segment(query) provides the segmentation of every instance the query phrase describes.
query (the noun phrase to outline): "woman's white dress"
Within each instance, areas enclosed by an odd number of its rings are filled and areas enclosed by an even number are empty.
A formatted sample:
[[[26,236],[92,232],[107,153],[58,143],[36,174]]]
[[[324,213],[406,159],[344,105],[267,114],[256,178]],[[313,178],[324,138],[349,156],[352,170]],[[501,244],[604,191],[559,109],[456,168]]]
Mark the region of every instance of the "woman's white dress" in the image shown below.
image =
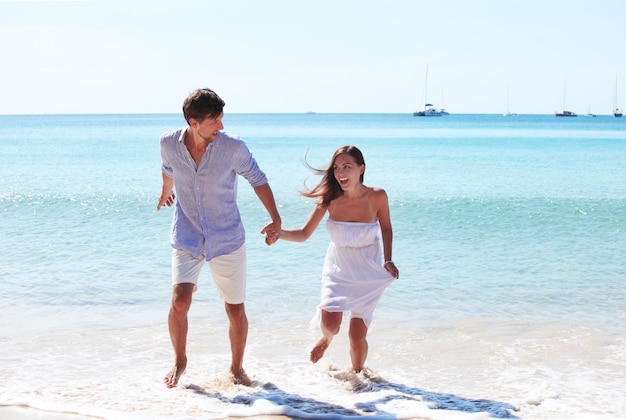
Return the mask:
[[[350,312],[350,318],[362,318],[368,327],[370,323],[377,303],[385,290],[395,279],[383,266],[381,244],[381,232],[378,222],[367,223],[353,222],[339,222],[328,219],[326,223],[326,228],[331,240],[326,254],[322,276],[321,302],[318,306],[316,315],[312,322],[312,326],[320,326],[321,309],[331,312]]]

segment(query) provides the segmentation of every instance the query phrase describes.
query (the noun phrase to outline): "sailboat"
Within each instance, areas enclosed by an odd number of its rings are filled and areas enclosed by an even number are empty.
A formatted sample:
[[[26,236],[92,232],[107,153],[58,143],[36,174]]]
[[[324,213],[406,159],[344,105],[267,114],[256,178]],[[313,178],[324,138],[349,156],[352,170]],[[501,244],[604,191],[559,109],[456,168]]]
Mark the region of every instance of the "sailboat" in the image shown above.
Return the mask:
[[[442,112],[437,110],[432,104],[429,103],[425,104],[424,109],[420,111],[415,111],[412,116],[433,117],[438,117],[442,116]]]
[[[502,114],[505,116],[515,116],[516,114],[517,113],[510,112],[509,107],[509,87],[507,84],[507,103],[506,112]]]
[[[563,90],[563,110],[561,113],[557,112],[555,113],[556,117],[577,117],[577,114],[571,111],[565,110],[565,81],[564,79]]]
[[[617,86],[617,75],[616,78],[615,86],[614,101],[614,106],[613,113],[614,117],[622,117],[623,114],[622,113],[619,109],[617,103],[617,91],[618,93]]]
[[[441,91],[441,106],[442,106],[440,110],[441,115],[450,115],[449,112],[446,111],[444,107],[444,101],[443,92],[443,88]]]
[[[443,115],[449,115],[444,109],[438,110],[431,104],[427,102],[427,95],[428,73],[428,65],[426,68],[426,73],[424,93],[424,100],[425,104],[423,109],[419,111],[415,111],[412,116],[429,117],[439,117]]]

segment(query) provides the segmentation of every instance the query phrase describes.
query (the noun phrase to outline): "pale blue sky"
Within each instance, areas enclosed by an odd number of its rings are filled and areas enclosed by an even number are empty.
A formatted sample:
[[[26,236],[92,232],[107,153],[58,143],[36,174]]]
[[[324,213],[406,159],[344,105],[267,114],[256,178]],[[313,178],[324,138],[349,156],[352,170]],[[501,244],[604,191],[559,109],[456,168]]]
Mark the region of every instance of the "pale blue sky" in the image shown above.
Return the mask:
[[[426,65],[429,69],[428,100],[438,107],[442,104],[452,113],[501,113],[507,109],[507,85],[511,112],[548,114],[562,109],[565,90],[565,108],[580,113],[608,114],[612,110],[616,77],[619,83],[619,108],[626,109],[626,0],[539,0],[517,1],[495,0],[313,0],[219,0],[135,1],[131,0],[59,1],[0,1],[0,114],[180,112],[181,102],[192,88],[207,86],[217,91],[227,103],[226,112],[336,112],[411,113],[423,105]]]

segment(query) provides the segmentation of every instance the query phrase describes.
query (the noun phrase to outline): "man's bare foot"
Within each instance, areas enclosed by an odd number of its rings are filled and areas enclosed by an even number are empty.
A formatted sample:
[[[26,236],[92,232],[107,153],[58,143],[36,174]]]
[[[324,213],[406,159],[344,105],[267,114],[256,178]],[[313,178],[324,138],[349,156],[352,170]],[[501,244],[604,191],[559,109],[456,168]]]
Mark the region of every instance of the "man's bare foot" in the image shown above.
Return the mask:
[[[181,376],[185,373],[186,367],[186,360],[182,361],[178,361],[174,366],[170,372],[164,377],[164,382],[168,388],[172,388],[176,386]]]
[[[330,342],[326,337],[322,337],[316,344],[313,348],[310,353],[310,359],[312,363],[318,362],[323,356],[330,343]]]
[[[237,385],[252,386],[254,382],[248,376],[243,369],[239,369],[236,373],[231,371],[230,374],[233,384]]]

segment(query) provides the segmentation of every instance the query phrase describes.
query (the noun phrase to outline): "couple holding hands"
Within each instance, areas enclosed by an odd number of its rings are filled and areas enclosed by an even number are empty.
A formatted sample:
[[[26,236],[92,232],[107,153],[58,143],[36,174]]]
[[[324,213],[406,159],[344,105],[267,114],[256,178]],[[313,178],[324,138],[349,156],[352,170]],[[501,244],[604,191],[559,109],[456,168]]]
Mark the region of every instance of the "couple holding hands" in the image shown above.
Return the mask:
[[[243,141],[224,132],[222,123],[224,102],[213,90],[203,88],[192,91],[183,103],[183,113],[188,126],[162,134],[160,141],[162,164],[162,189],[157,208],[175,206],[171,231],[173,292],[168,318],[168,325],[175,356],[174,366],[163,379],[167,387],[176,387],[187,366],[186,346],[188,326],[187,316],[202,266],[207,262],[225,308],[228,319],[231,356],[230,374],[234,384],[252,384],[242,366],[248,331],[248,320],[245,312],[246,266],[245,233],[237,205],[237,177],[242,175],[250,184],[272,219],[262,230],[267,244],[271,245],[280,239],[301,243],[309,238],[327,213],[326,229],[331,240],[326,254],[322,275],[321,303],[317,306],[316,323],[321,329],[321,337],[310,352],[310,360],[314,363],[320,360],[340,328],[344,312],[350,312],[349,336],[352,370],[357,373],[363,370],[368,351],[367,332],[376,305],[386,287],[399,277],[399,272],[392,259],[392,229],[386,192],[382,189],[363,185],[365,165],[362,153],[356,146],[343,146],[337,150],[326,168],[314,171],[323,178],[316,186],[301,194],[318,199],[303,227],[295,229],[283,229],[272,191],[266,176]]]

